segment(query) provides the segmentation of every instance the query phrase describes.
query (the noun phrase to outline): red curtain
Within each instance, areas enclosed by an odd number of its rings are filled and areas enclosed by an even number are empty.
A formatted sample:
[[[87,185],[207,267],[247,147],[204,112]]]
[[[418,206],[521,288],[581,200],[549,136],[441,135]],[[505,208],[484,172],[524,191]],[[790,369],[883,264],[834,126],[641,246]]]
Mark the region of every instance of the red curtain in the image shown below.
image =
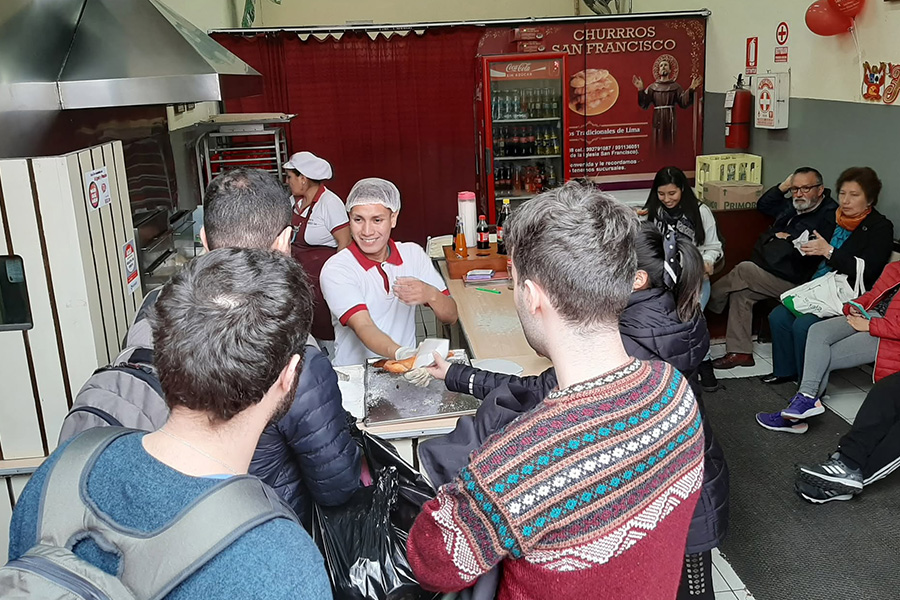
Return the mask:
[[[288,130],[289,153],[307,149],[332,162],[335,176],[327,185],[343,198],[358,179],[377,175],[398,185],[403,203],[394,239],[424,243],[427,236],[453,233],[457,191],[474,189],[476,181],[476,159],[474,93],[477,47],[483,31],[477,28],[457,28],[447,31],[429,30],[422,36],[412,33],[373,40],[364,33],[346,33],[339,39],[301,41],[295,33],[250,37],[220,34],[215,39],[261,73],[265,80],[263,95],[225,102],[227,112],[274,112],[297,113]]]

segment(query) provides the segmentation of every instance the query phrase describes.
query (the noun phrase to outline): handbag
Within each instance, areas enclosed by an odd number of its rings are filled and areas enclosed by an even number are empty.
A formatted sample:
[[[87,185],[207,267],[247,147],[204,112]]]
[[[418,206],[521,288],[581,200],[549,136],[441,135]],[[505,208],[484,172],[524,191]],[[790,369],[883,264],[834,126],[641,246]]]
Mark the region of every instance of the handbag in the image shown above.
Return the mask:
[[[804,314],[810,314],[823,318],[838,316],[843,314],[843,307],[848,301],[858,297],[865,293],[863,279],[865,264],[863,259],[856,257],[856,271],[855,284],[852,288],[848,282],[848,276],[832,271],[820,277],[784,292],[780,297],[782,304],[796,316]]]

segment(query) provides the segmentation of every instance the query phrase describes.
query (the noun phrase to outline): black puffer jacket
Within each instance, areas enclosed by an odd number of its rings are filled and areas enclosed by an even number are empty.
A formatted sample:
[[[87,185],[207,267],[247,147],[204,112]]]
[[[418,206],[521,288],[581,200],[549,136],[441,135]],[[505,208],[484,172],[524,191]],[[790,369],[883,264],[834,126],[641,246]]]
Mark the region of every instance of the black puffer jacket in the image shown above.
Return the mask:
[[[295,511],[308,531],[311,525],[311,504],[312,500],[324,506],[336,506],[345,503],[359,486],[361,450],[356,442],[350,436],[346,413],[342,406],[336,374],[330,362],[316,347],[306,345],[303,365],[294,400],[288,413],[277,423],[268,425],[262,434],[250,465],[250,472],[272,487]]]
[[[691,554],[707,551],[719,545],[726,533],[728,520],[729,475],[723,452],[715,439],[703,406],[700,388],[695,374],[709,347],[709,335],[702,315],[687,323],[682,323],[676,318],[674,297],[663,289],[634,292],[620,320],[620,330],[625,348],[631,356],[644,360],[663,360],[670,363],[688,377],[700,405],[705,433],[704,482],[688,535],[686,553]],[[435,485],[442,485],[452,480],[467,463],[469,454],[481,446],[486,438],[538,404],[557,386],[556,372],[552,367],[538,376],[518,377],[484,371],[463,365],[453,364],[448,370],[445,382],[449,390],[468,393],[471,379],[473,395],[484,400],[475,416],[460,418],[456,428],[450,434],[422,442],[419,446],[419,456],[422,467]]]

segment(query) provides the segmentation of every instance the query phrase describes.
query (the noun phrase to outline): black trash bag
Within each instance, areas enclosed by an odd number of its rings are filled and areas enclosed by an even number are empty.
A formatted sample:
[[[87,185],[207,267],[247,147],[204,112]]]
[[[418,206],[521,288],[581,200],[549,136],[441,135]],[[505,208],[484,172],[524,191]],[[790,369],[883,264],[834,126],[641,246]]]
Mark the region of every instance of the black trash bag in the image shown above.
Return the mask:
[[[314,504],[313,519],[313,537],[323,554],[336,600],[432,600],[436,594],[422,590],[416,581],[407,558],[406,547],[406,532],[398,531],[391,521],[391,511],[398,499],[398,470],[394,467],[385,467],[376,472],[377,482],[372,486],[359,489],[346,504],[339,507],[322,507]]]
[[[437,495],[433,486],[417,471],[402,458],[391,443],[369,432],[361,431],[354,426],[350,431],[361,444],[363,452],[372,473],[378,472],[387,467],[395,467],[398,479],[398,499],[390,514],[393,525],[405,534],[408,534],[423,505]]]

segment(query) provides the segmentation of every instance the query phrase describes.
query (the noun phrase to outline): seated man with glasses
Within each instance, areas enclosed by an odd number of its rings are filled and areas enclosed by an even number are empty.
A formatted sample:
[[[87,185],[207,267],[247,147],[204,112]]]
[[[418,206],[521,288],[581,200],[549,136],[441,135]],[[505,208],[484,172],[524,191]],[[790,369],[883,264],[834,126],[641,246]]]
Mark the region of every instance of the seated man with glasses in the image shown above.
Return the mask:
[[[719,314],[730,304],[726,336],[726,355],[712,362],[716,369],[727,369],[739,366],[754,366],[751,332],[753,304],[767,298],[779,298],[782,293],[811,279],[821,260],[820,256],[804,256],[795,248],[794,241],[806,233],[812,237],[815,232],[829,240],[835,228],[835,216],[837,205],[824,185],[821,173],[812,167],[800,167],[781,183],[765,192],[758,201],[757,207],[762,213],[775,218],[775,222],[757,241],[750,260],[739,263],[733,270],[713,284],[708,309]]]

